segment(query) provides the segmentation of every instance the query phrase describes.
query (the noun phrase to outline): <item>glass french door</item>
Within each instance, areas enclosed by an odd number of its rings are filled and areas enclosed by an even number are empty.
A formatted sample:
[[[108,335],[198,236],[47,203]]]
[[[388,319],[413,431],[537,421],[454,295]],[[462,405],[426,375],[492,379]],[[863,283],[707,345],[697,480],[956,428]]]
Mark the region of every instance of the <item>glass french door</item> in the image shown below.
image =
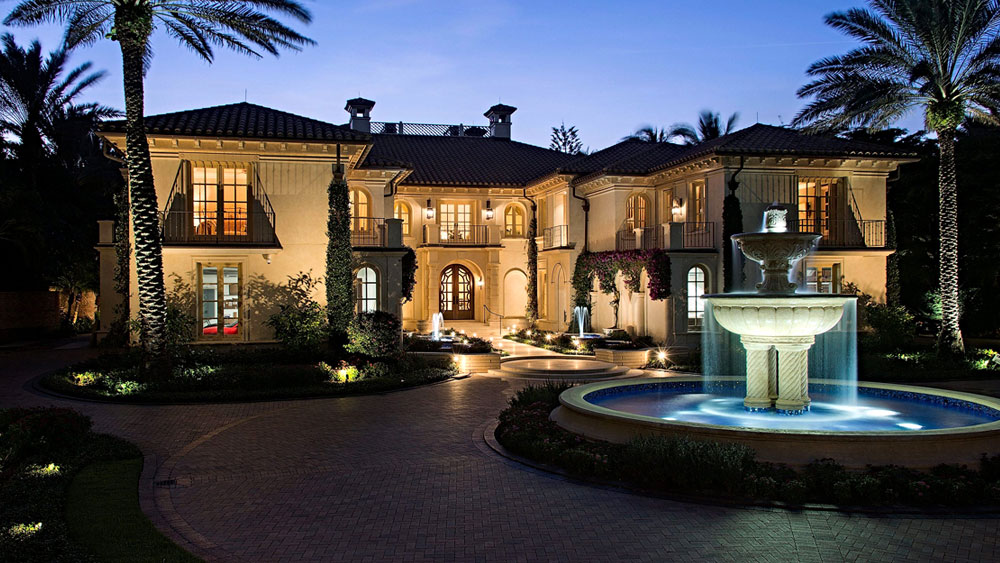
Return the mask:
[[[465,320],[474,318],[474,288],[473,277],[470,271],[461,265],[454,264],[445,268],[442,272],[440,290],[440,310],[445,320]]]
[[[472,233],[472,204],[467,204],[444,203],[440,205],[440,237],[442,241],[453,240],[457,240],[462,241],[471,239]]]
[[[200,264],[199,269],[200,305],[199,309],[201,338],[219,338],[238,339],[241,333],[240,322],[242,277],[240,265]]]

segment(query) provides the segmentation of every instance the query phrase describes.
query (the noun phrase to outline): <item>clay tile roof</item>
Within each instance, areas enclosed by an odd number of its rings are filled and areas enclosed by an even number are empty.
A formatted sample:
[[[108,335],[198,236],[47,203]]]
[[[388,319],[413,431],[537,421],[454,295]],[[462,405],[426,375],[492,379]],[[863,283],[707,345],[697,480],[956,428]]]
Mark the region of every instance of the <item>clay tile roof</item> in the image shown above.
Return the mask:
[[[158,134],[194,136],[307,141],[350,141],[367,142],[370,136],[340,125],[336,125],[250,103],[243,102],[233,104],[148,116],[144,117],[147,134]],[[99,128],[102,132],[124,132],[125,120],[104,121]]]
[[[535,179],[550,173],[576,157],[545,148],[500,138],[374,134],[372,148],[360,168],[398,167],[401,162],[413,170],[402,183],[413,185],[436,185],[522,187]]]

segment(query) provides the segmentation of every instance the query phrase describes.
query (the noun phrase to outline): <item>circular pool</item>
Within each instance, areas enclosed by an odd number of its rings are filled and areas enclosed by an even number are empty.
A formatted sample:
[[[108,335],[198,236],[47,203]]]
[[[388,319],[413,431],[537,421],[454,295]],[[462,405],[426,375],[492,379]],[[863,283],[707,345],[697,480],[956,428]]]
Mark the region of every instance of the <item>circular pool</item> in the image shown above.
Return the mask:
[[[554,411],[551,418],[570,431],[613,442],[624,442],[638,435],[686,435],[693,438],[745,444],[754,448],[761,460],[799,465],[828,456],[849,467],[888,464],[928,467],[941,463],[976,463],[982,454],[1000,453],[1000,400],[971,394],[919,387],[869,383],[858,384],[856,402],[843,402],[843,386],[821,380],[810,384],[809,392],[812,402],[809,412],[798,416],[784,416],[769,412],[747,412],[742,405],[744,379],[736,377],[717,378],[707,390],[701,377],[681,377],[665,379],[638,379],[627,382],[604,382],[574,387],[560,395],[561,406]]]

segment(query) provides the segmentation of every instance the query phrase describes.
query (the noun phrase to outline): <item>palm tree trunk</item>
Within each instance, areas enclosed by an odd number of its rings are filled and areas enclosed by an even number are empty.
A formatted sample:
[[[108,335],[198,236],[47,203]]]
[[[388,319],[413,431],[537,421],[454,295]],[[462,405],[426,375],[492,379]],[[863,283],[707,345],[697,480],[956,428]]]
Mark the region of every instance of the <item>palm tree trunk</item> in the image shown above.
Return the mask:
[[[164,355],[166,344],[165,334],[167,310],[160,239],[160,226],[157,201],[148,143],[145,133],[144,120],[143,60],[144,44],[139,41],[119,37],[123,60],[123,76],[126,116],[126,163],[128,167],[138,284],[139,312],[142,330],[141,337],[145,350],[155,356]]]
[[[939,277],[942,317],[939,338],[939,349],[942,354],[951,355],[964,355],[964,344],[959,325],[958,258],[957,187],[955,168],[955,128],[948,128],[938,132],[940,154],[939,177]]]

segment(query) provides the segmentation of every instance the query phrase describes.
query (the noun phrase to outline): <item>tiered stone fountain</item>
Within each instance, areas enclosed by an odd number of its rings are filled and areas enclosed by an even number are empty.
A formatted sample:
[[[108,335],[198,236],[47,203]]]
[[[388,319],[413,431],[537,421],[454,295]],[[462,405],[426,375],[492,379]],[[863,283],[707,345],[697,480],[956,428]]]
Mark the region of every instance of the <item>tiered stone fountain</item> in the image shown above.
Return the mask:
[[[773,205],[765,212],[765,228],[764,232],[739,234],[732,237],[745,256],[760,264],[764,280],[757,285],[757,294],[719,294],[707,296],[717,321],[723,328],[739,335],[746,352],[747,391],[743,406],[750,411],[764,411],[773,409],[782,414],[800,414],[809,409],[808,380],[808,351],[815,342],[815,336],[830,330],[840,321],[846,301],[855,300],[854,296],[796,295],[796,284],[789,282],[789,273],[793,265],[807,254],[821,237],[817,234],[787,231],[786,209]]]

